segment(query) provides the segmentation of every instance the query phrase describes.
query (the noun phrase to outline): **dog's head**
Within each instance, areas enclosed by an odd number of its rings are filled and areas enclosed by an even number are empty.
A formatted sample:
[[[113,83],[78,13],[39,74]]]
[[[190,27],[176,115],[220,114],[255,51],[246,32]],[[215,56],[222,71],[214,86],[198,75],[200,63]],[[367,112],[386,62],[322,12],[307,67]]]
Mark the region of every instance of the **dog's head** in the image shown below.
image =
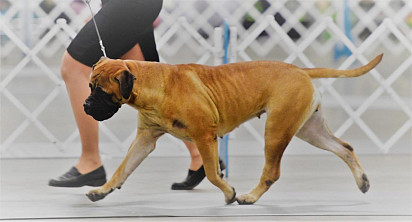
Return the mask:
[[[129,70],[124,61],[120,60],[114,60],[106,58],[103,58],[94,65],[89,85],[91,89],[91,95],[86,100],[83,106],[86,113],[98,121],[102,121],[110,118],[117,112],[121,105],[129,101],[132,93],[135,77]]]

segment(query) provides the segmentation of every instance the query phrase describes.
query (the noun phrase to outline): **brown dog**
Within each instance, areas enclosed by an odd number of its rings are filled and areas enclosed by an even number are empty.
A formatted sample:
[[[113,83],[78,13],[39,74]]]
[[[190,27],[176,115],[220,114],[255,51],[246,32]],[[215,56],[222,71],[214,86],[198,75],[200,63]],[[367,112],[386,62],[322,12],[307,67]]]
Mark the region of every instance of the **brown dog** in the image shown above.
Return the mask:
[[[375,67],[383,57],[379,55],[368,64],[356,69],[344,71],[325,68],[302,69],[290,64],[271,61],[244,62],[213,67],[193,64],[179,65],[170,65],[160,63],[103,59],[94,66],[90,84],[92,91],[84,106],[86,112],[98,120],[109,119],[125,102],[138,110],[138,132],[125,158],[110,180],[98,189],[89,191],[87,195],[91,201],[100,200],[115,189],[120,188],[127,178],[155,147],[156,140],[165,133],[169,133],[181,139],[195,142],[201,154],[207,178],[215,185],[223,191],[227,205],[237,200],[239,204],[254,204],[280,176],[280,166],[282,155],[292,137],[296,136],[319,148],[333,152],[345,161],[351,170],[361,191],[366,192],[369,188],[369,182],[351,146],[333,135],[327,126],[322,114],[319,94],[312,82],[313,78],[355,77],[366,73]],[[263,113],[268,113],[265,128],[265,165],[259,182],[255,188],[247,194],[236,197],[235,190],[219,176],[217,138],[231,131],[242,123]]]

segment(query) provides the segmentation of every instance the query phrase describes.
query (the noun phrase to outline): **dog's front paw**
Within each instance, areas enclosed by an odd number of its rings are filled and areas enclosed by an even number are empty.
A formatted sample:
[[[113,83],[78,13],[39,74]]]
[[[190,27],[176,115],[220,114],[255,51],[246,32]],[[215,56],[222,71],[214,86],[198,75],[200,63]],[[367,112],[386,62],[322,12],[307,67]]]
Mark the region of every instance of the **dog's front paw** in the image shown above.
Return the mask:
[[[104,198],[110,193],[114,190],[112,188],[108,193],[100,191],[102,190],[100,189],[94,189],[96,190],[91,190],[85,195],[93,202],[95,202]]]
[[[254,204],[257,200],[258,198],[250,194],[244,194],[237,197],[237,200],[238,204],[243,205],[247,205]]]

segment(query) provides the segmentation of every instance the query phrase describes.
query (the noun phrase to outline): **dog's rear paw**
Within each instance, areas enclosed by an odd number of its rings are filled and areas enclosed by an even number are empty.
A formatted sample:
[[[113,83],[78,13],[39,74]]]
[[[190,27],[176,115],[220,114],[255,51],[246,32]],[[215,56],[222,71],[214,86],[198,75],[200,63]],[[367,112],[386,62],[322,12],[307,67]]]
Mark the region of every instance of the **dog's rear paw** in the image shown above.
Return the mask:
[[[108,193],[104,193],[102,192],[98,189],[95,190],[92,190],[87,193],[86,196],[93,202],[95,202],[104,198],[110,193],[114,190],[112,190]]]
[[[258,199],[254,196],[250,194],[242,194],[244,195],[240,195],[237,199],[238,204],[243,205],[247,205],[254,204],[257,200]]]

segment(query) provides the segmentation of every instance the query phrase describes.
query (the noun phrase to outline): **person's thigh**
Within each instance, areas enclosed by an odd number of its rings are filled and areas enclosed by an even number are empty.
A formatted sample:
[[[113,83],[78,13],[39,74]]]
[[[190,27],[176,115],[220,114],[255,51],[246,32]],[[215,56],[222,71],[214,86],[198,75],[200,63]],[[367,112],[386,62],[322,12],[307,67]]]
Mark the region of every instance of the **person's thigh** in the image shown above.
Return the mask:
[[[156,44],[153,42],[146,42],[150,33],[153,34],[153,29],[152,25],[160,10],[161,4],[161,0],[154,0],[153,2],[158,4],[149,4],[147,0],[113,0],[104,4],[100,11],[95,16],[96,22],[108,57],[115,59],[120,58],[130,51],[133,52],[138,43],[142,48],[142,44],[147,44],[151,45]],[[103,55],[101,51],[95,27],[93,21],[89,21],[79,32],[69,46],[67,50],[72,57],[76,60],[87,66],[91,66],[97,62]]]

